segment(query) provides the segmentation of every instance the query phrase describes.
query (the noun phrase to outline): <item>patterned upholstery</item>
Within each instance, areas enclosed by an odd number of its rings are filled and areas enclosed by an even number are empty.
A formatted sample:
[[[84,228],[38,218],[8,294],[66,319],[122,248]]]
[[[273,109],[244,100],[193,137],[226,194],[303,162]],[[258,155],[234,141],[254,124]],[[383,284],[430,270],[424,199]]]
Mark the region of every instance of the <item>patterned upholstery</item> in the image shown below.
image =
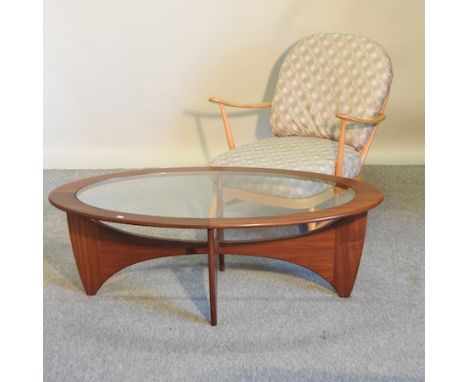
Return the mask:
[[[299,137],[276,137],[264,139],[250,144],[244,145],[222,154],[215,158],[211,164],[215,166],[240,167],[279,168],[283,169],[315,172],[332,175],[334,174],[338,143],[332,140],[309,137]],[[282,182],[276,177],[275,184],[269,184],[268,179],[264,179],[260,182],[256,181],[251,184],[243,184],[241,189],[272,195],[287,197],[308,197],[327,189],[326,184],[306,182],[301,186],[300,181],[293,182],[289,179]],[[352,147],[345,145],[343,165],[343,177],[353,178],[359,175],[361,164],[360,157],[357,151]],[[239,187],[242,185],[230,185]]]
[[[298,199],[309,198],[329,189],[333,186],[329,184],[321,182],[315,182],[292,177],[264,176],[256,174],[255,176],[247,177],[246,176],[240,177],[221,177],[221,183],[223,187],[229,187],[240,190],[247,191],[267,196],[271,196],[292,199]]]
[[[316,34],[299,41],[287,56],[281,68],[276,89],[272,103],[271,126],[273,133],[277,136],[308,136],[338,140],[339,130],[339,122],[335,115],[339,113],[349,114],[363,118],[370,118],[379,113],[390,88],[393,75],[391,61],[384,49],[380,45],[365,37],[340,34]],[[372,128],[348,123],[345,142],[358,150],[365,144]]]
[[[270,123],[274,137],[236,148],[215,158],[212,164],[216,166],[229,166],[275,168],[315,172],[334,175],[339,135],[339,121],[335,115],[341,113],[363,118],[371,118],[380,113],[390,89],[393,76],[391,61],[384,49],[380,45],[365,37],[340,34],[316,34],[299,41],[287,55],[282,65],[273,99]],[[346,130],[342,177],[355,178],[360,174],[361,162],[359,152],[363,147],[372,131],[373,126],[364,126],[348,122]],[[244,189],[276,196],[307,197],[322,191],[330,186],[322,184],[300,184],[296,182],[275,180],[274,184],[265,179],[261,181],[232,185]]]

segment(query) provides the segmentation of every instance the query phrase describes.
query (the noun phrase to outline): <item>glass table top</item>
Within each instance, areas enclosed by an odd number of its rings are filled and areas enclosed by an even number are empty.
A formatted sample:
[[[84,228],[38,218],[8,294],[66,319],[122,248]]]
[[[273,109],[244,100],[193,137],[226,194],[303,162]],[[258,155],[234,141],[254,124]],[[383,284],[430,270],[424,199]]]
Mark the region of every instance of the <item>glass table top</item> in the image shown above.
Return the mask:
[[[310,211],[318,211],[345,204],[355,198],[355,193],[351,188],[338,187],[335,183],[303,176],[274,172],[250,171],[200,171],[190,171],[158,172],[146,174],[112,178],[94,183],[79,190],[76,195],[81,202],[93,207],[121,213],[180,218],[239,218],[280,216]]]

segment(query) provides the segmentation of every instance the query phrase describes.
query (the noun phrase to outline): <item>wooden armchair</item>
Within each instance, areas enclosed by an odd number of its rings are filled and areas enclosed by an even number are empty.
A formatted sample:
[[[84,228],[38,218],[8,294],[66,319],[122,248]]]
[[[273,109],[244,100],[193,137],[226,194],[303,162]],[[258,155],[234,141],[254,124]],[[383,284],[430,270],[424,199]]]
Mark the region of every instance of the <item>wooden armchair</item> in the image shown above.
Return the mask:
[[[365,37],[340,34],[316,34],[299,41],[288,54],[281,68],[277,85],[272,102],[246,103],[238,103],[210,96],[209,101],[219,105],[227,141],[230,151],[220,155],[213,160],[212,164],[216,166],[232,166],[277,168],[315,172],[352,178],[358,177],[379,123],[385,119],[384,113],[393,76],[391,61],[384,49],[380,45]],[[271,108],[270,128],[275,136],[236,148],[225,107],[244,108]]]

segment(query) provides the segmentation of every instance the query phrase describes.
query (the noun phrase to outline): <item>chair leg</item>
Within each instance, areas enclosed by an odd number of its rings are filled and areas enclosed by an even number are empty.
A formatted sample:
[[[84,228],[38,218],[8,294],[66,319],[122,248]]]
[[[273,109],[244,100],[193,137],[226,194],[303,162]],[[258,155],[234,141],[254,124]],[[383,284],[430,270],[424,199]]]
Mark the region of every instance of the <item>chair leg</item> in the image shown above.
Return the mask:
[[[216,299],[217,279],[217,264],[216,266],[217,258],[217,253],[215,237],[215,230],[211,228],[212,229],[208,229],[208,250],[209,282],[210,305],[211,321],[211,325],[216,327],[217,323],[217,303]]]
[[[224,271],[225,269],[225,261],[224,254],[220,254],[219,257],[219,269],[220,271]]]
[[[216,232],[216,238],[217,246],[224,238],[224,230],[222,229],[217,229]],[[224,254],[220,254],[218,255],[219,259],[219,269],[220,271],[224,271],[225,269],[225,259]]]
[[[354,179],[358,181],[364,181],[364,170],[362,167],[361,170],[359,174]]]
[[[310,222],[312,223],[307,223],[307,231],[310,232],[316,229],[317,229],[317,223],[315,222]],[[313,212],[315,209],[315,207],[313,207],[308,210],[311,212]]]
[[[307,231],[310,232],[316,229],[317,227],[317,223],[315,222],[311,222],[313,223],[307,223]]]

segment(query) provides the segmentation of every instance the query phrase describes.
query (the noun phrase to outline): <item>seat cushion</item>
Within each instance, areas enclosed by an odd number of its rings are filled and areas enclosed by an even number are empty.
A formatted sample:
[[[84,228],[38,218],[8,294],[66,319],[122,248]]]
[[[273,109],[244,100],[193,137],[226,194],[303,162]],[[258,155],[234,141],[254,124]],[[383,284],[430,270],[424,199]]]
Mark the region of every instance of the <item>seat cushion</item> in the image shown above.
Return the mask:
[[[226,167],[250,167],[283,169],[322,173],[330,175],[334,175],[338,142],[326,139],[306,137],[272,137],[239,147],[219,155],[212,161],[212,165]],[[229,186],[263,194],[288,198],[308,198],[324,191],[331,186],[320,182],[306,182],[299,179],[286,179],[265,177],[249,180],[244,179],[237,184],[229,184]],[[353,178],[359,175],[361,163],[359,153],[353,148],[345,144],[343,164],[343,177]]]
[[[309,137],[297,137],[274,137],[265,139],[241,146],[217,156],[212,162],[213,166],[274,168],[303,171],[316,172],[330,175],[334,175],[338,144],[336,141],[325,139]],[[361,164],[359,153],[352,147],[345,145],[344,151],[343,168],[343,176],[349,178],[353,178],[359,175]]]

